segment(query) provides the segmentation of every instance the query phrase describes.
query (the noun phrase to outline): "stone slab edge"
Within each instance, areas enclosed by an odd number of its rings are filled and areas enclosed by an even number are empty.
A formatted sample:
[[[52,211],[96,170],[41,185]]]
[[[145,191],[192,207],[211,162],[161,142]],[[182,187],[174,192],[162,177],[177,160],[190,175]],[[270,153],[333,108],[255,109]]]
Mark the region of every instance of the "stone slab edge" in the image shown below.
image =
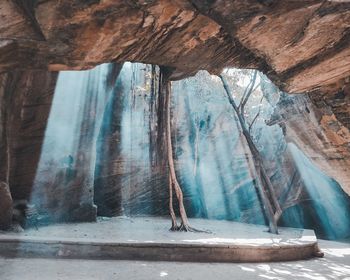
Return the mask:
[[[197,244],[193,243],[185,244],[181,243],[147,242],[113,242],[91,239],[76,239],[72,238],[52,239],[27,237],[11,238],[0,237],[0,256],[5,257],[52,258],[79,259],[143,260],[158,261],[210,262],[268,262],[302,260],[314,257],[319,251],[317,241],[312,241],[301,244],[285,244],[277,245],[275,244],[259,246],[255,245],[205,244]]]

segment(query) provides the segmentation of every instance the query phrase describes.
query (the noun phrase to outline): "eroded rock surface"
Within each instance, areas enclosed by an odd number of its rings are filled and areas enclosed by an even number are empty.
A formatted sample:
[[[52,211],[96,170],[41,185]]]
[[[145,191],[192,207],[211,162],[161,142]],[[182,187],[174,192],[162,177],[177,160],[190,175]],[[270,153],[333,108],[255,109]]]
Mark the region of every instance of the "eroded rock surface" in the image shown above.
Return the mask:
[[[0,228],[4,228],[5,229],[9,228],[12,222],[12,199],[8,185],[4,182],[0,182]]]
[[[225,67],[258,68],[266,73],[283,89],[292,92],[299,92],[320,89],[324,92],[342,89],[349,82],[350,64],[350,3],[346,1],[324,1],[318,0],[296,1],[253,1],[233,1],[223,0],[217,1],[177,0],[126,1],[121,0],[59,1],[7,1],[0,2],[0,70],[4,71],[15,68],[47,68],[51,70],[76,69],[90,68],[103,62],[114,61],[118,62],[135,61],[170,66],[176,68],[172,78],[176,79],[193,74],[200,69],[205,69],[213,73],[218,73]]]
[[[1,115],[0,138],[0,228],[4,228],[8,227],[12,219],[12,199],[16,200],[29,199],[30,197],[36,173],[36,169],[40,158],[40,153],[51,106],[57,73],[45,71],[14,71],[10,73],[0,75],[0,111]]]
[[[338,99],[326,99],[320,95],[312,94],[309,96],[305,95],[295,96],[283,96],[275,109],[275,115],[270,123],[271,124],[279,123],[284,130],[285,136],[287,142],[294,143],[326,174],[336,180],[350,196],[350,134],[348,124],[337,117],[338,113],[336,105]]]

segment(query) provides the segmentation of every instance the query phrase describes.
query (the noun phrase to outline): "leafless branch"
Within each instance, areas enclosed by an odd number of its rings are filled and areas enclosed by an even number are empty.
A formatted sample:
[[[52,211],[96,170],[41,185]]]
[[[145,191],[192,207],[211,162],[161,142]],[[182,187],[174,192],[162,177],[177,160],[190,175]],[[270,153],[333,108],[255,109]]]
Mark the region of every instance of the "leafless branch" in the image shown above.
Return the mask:
[[[263,95],[259,103],[259,108],[258,112],[249,126],[249,130],[248,128],[250,134],[251,134],[251,130],[255,122],[259,116],[261,111],[261,107],[262,101],[264,97]]]
[[[244,113],[244,108],[251,94],[252,94],[256,79],[257,75],[257,70],[255,70],[251,81],[250,87],[247,88],[249,88],[247,92],[244,97],[243,99],[242,97],[242,101],[240,105],[240,109],[242,114]]]
[[[252,79],[250,79],[249,83],[245,89],[239,104],[238,107],[241,108],[243,100],[245,100],[245,97],[247,93],[249,88],[251,87]]]

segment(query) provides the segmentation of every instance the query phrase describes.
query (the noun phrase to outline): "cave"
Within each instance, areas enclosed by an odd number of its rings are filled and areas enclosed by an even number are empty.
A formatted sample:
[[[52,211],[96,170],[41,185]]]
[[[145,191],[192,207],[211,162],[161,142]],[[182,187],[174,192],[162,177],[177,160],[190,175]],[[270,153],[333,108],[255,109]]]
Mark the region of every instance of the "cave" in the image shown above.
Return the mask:
[[[0,249],[0,263],[23,258],[56,259],[86,259],[188,262],[245,262],[292,261],[323,256],[333,264],[333,268],[322,268],[331,280],[350,275],[349,257],[350,251],[350,3],[346,1],[255,1],[206,1],[184,0],[116,1],[109,0],[83,1],[19,1],[4,0],[0,4]],[[332,258],[333,246],[345,256],[342,265]],[[265,273],[266,278],[284,279],[283,272]],[[8,268],[4,279],[17,279]],[[290,275],[297,273],[296,265],[286,268]],[[259,253],[260,246],[272,249],[265,254]],[[160,272],[160,277],[166,277],[168,272]],[[133,279],[145,279],[135,275]]]

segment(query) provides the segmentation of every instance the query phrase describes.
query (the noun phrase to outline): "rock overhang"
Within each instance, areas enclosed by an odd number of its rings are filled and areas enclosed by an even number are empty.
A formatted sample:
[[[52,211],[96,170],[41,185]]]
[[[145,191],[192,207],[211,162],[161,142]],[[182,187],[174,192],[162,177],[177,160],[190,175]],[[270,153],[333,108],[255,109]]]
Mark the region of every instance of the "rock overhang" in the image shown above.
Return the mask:
[[[193,75],[199,70],[206,70],[216,75],[226,67],[253,68],[263,71],[283,90],[293,93],[320,91],[326,92],[342,90],[350,81],[350,1],[295,0],[271,1],[239,0],[234,1],[222,0],[213,1],[181,0],[170,0],[128,1],[124,0],[58,1],[49,0],[33,1],[2,1],[0,5],[0,55],[0,68],[1,72],[16,69],[48,69],[52,71],[88,69],[105,62],[122,62],[127,61],[148,63],[167,66],[174,70],[170,78],[174,80]]]

